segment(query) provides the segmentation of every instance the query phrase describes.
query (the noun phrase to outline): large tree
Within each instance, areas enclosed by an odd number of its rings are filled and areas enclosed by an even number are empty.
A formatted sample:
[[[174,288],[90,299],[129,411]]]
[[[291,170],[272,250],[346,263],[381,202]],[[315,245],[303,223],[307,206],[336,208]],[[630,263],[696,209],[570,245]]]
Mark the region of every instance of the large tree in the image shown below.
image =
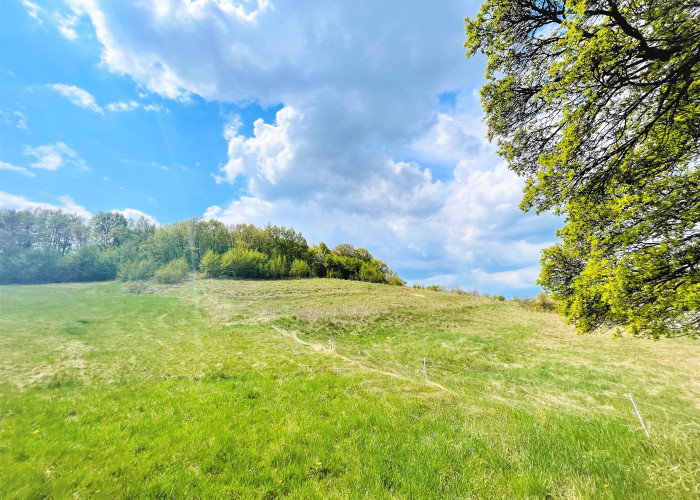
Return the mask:
[[[543,252],[540,284],[551,292],[565,315],[584,333],[610,321],[626,325],[634,332],[652,336],[698,334],[700,314],[700,0],[487,0],[475,19],[466,19],[467,57],[481,52],[487,56],[487,82],[480,91],[491,138],[498,138],[499,151],[511,169],[526,179],[522,210],[549,211],[565,216],[565,226],[558,232],[561,242]]]

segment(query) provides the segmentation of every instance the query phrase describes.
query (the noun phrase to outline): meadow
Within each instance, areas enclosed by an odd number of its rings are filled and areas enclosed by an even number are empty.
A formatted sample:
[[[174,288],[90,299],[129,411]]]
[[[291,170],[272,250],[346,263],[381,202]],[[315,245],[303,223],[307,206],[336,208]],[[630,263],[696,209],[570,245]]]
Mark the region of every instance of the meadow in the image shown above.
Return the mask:
[[[467,294],[327,279],[265,281],[192,279],[183,285],[126,284],[116,282],[0,287],[0,498],[505,498],[698,498],[700,494],[700,343],[686,338],[654,341],[606,332],[579,337],[557,314],[530,310],[517,301],[503,301]],[[650,435],[645,434],[628,394],[632,394]]]

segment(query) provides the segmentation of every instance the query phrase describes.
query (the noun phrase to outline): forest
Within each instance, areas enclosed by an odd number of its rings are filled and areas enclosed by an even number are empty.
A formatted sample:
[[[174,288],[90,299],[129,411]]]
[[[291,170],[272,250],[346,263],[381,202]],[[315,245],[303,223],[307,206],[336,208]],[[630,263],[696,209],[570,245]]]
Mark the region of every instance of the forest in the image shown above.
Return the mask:
[[[179,283],[198,270],[213,278],[252,279],[275,279],[323,277],[398,285],[405,284],[383,261],[374,258],[368,250],[344,242],[331,249],[323,242],[310,246],[302,235],[293,229],[267,224],[263,229],[250,224],[226,225],[218,221],[207,221],[196,218],[158,226],[143,217],[137,220],[128,219],[118,212],[99,212],[87,220],[76,215],[58,210],[41,209],[25,210],[2,209],[0,213],[0,284],[27,284],[113,280],[134,281],[153,279],[162,283]]]

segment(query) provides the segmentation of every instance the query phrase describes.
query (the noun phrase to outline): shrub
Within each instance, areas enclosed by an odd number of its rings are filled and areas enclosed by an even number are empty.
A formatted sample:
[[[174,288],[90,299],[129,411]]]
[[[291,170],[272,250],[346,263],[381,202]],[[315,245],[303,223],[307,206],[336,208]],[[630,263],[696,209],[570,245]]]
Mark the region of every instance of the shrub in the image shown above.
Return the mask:
[[[359,278],[362,281],[376,283],[384,283],[386,280],[384,275],[376,266],[371,263],[363,262],[360,267]]]
[[[519,301],[520,305],[526,308],[534,311],[545,312],[552,312],[556,311],[556,303],[546,292],[541,292],[537,297],[530,299]],[[515,298],[513,299],[517,301],[519,299]]]
[[[296,278],[308,278],[310,270],[308,265],[304,260],[295,259],[292,264],[291,271],[291,275]]]
[[[359,274],[363,261],[355,257],[343,255],[330,254],[325,256],[325,263],[328,277],[338,278],[342,279],[355,280],[359,279]]]
[[[267,267],[268,261],[267,255],[257,251],[238,247],[228,251],[221,257],[222,275],[233,278],[263,278],[267,276],[269,271]]]
[[[554,300],[545,292],[541,292],[533,301],[536,308],[539,310],[547,312],[552,312],[556,310],[556,304]]]
[[[287,266],[287,262],[286,258],[281,256],[277,256],[277,257],[268,261],[265,267],[266,277],[277,279],[283,278],[288,275]]]
[[[152,278],[158,269],[157,263],[149,259],[148,260],[125,262],[120,265],[119,270],[117,274],[117,278],[123,281],[133,281],[146,280]]]
[[[190,269],[188,264],[184,257],[182,258],[176,259],[158,269],[155,274],[155,280],[160,283],[167,284],[172,284],[181,283],[187,279]]]
[[[505,296],[501,295],[497,295],[493,297],[493,298],[498,301],[504,301],[506,300]]]
[[[443,286],[436,284],[432,285],[430,285],[425,287],[425,289],[433,291],[445,291],[445,289]]]
[[[207,276],[212,277],[218,277],[222,275],[222,256],[216,253],[211,250],[207,250],[200,260],[200,266],[199,264],[200,271],[204,272]]]
[[[117,274],[116,258],[113,252],[100,251],[97,247],[89,245],[81,248],[77,251],[67,255],[64,261],[64,267],[69,281],[95,281],[110,280],[115,278]]]
[[[402,280],[402,279],[395,275],[391,276],[390,276],[387,282],[389,285],[396,286],[403,286],[407,283],[406,282]]]

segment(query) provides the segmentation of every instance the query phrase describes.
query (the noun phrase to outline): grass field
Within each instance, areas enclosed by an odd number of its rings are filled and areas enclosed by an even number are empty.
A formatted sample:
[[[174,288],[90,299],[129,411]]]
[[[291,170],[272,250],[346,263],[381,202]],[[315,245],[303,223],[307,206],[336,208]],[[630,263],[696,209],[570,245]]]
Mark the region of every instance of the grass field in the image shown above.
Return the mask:
[[[333,280],[259,282],[197,280],[175,287],[136,287],[115,283],[0,287],[0,498],[93,498],[97,497],[226,498],[698,498],[700,494],[700,343],[687,339],[652,341],[607,335],[577,336],[556,314],[527,311],[520,304],[458,294]],[[651,435],[643,432],[627,393],[632,393]]]

